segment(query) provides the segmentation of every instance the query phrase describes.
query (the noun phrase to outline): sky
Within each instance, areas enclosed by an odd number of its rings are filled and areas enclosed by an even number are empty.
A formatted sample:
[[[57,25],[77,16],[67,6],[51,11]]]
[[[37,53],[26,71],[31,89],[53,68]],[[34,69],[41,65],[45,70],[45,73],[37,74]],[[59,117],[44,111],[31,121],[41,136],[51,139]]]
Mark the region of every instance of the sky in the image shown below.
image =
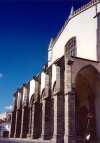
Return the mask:
[[[32,77],[36,75],[42,71],[43,67],[43,65],[47,62],[48,56],[48,47],[50,40],[53,35],[55,38],[60,30],[64,23],[67,19],[70,13],[72,5],[72,0],[0,0],[0,113],[6,112],[10,110],[13,100],[13,95],[16,91],[18,87],[19,88],[23,86],[21,85],[32,79]],[[73,1],[74,10],[76,10],[80,7],[89,2],[91,0],[73,0],[74,2]]]

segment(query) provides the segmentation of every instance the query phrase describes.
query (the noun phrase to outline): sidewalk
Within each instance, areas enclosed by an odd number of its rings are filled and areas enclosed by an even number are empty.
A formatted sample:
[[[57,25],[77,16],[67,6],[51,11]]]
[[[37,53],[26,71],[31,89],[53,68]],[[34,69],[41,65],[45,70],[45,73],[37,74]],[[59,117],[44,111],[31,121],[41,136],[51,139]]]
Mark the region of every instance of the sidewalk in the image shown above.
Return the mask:
[[[23,139],[19,138],[4,138],[0,139],[1,140],[9,141],[13,142],[11,141],[18,142],[22,142],[26,143],[31,142],[44,143],[50,143],[50,140],[45,140],[33,139],[21,138]]]
[[[18,140],[23,141],[21,140],[27,141],[34,142],[32,141],[42,142],[46,142],[50,143],[50,140],[45,140],[33,139],[21,138],[23,139],[19,138],[8,138],[14,140]]]

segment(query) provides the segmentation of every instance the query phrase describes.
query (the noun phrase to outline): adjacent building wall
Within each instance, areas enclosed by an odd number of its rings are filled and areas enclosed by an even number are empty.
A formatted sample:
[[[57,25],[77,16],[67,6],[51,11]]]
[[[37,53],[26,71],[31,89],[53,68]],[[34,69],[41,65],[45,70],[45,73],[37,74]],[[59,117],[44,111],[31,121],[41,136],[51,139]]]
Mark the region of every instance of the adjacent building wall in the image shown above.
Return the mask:
[[[11,123],[6,122],[4,123],[0,123],[0,130],[1,128],[0,133],[0,137],[3,137],[3,132],[6,131],[10,132]],[[8,136],[7,135],[7,137],[8,137]]]

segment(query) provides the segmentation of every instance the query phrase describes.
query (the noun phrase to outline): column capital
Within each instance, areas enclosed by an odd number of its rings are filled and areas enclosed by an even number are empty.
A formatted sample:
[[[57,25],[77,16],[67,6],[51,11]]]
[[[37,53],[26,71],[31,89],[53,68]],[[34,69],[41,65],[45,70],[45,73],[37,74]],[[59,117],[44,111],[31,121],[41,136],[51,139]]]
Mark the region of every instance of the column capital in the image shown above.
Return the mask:
[[[54,94],[54,96],[59,95],[64,95],[63,92],[59,91],[56,91]]]
[[[68,55],[65,55],[65,61],[67,61],[67,64],[71,66],[72,64],[73,66],[74,60],[74,59]]]
[[[17,88],[17,91],[20,92],[21,92],[21,88]]]
[[[25,86],[26,88],[26,84],[22,84],[24,88]]]
[[[31,78],[38,82],[38,77],[36,76],[34,76]]]
[[[64,94],[65,96],[68,95],[75,95],[76,89],[75,87],[73,90],[73,87],[71,91],[67,92]]]

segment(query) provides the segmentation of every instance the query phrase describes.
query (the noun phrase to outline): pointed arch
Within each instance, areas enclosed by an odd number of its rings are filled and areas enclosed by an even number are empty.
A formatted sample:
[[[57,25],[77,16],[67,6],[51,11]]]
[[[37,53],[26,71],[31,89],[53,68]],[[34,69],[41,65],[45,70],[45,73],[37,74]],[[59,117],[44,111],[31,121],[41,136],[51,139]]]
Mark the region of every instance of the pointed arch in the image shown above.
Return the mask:
[[[89,97],[90,97],[91,94],[93,96],[94,95],[93,92],[92,88],[89,82],[85,77],[86,76],[84,76],[80,74],[79,73],[79,77],[78,75],[79,79],[81,79],[86,86],[88,90],[89,95],[88,93]]]
[[[32,105],[34,102],[34,93],[31,97],[30,102],[30,107],[32,107]]]
[[[89,112],[93,113],[94,117],[92,121],[91,122],[90,129],[89,134],[90,132],[90,137],[95,139],[97,135],[96,136],[97,121],[96,108],[99,106],[96,103],[95,99],[100,93],[99,87],[100,85],[100,74],[96,68],[93,65],[89,64],[80,69],[77,73],[74,82],[74,87],[76,87],[76,92],[75,101],[76,99],[75,106],[75,112],[76,120],[75,118],[76,126],[76,134],[84,136],[84,134],[86,129],[87,119],[87,114],[89,109]],[[88,107],[88,110],[85,108]],[[92,133],[95,132],[95,134]],[[82,107],[80,106],[83,105]]]
[[[45,95],[45,89],[44,87],[41,93],[40,100],[41,103],[43,99],[44,99]]]
[[[81,68],[76,75],[74,83],[74,87],[76,84],[77,78],[78,78],[81,72],[82,71],[87,68],[91,69],[97,76],[100,80],[100,74],[96,68],[90,64],[88,65],[87,65]]]

